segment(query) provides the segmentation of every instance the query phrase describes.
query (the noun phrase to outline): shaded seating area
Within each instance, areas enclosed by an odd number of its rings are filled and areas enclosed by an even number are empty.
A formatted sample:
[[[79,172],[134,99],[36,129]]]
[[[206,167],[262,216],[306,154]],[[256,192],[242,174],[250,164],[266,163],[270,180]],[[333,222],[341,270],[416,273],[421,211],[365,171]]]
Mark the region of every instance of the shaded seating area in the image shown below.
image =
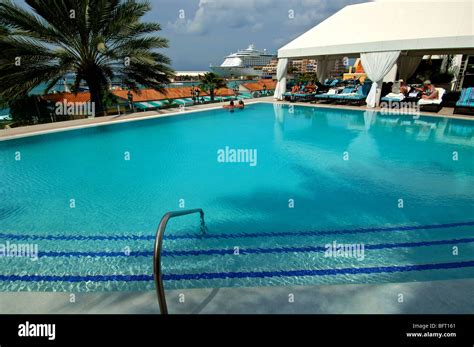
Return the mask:
[[[428,3],[421,1],[412,1],[393,0],[360,3],[346,6],[288,43],[278,50],[277,78],[278,82],[274,98],[278,100],[285,98],[289,61],[297,59],[315,59],[317,63],[317,77],[324,87],[336,88],[336,83],[328,78],[337,63],[345,59],[359,59],[367,78],[371,80],[372,84],[367,94],[363,90],[356,96],[334,95],[330,92],[313,96],[319,102],[348,102],[352,99],[362,104],[359,99],[366,95],[365,102],[369,108],[375,108],[382,102],[400,102],[404,100],[403,95],[390,95],[388,99],[381,99],[383,83],[399,80],[407,81],[416,71],[425,56],[467,56],[474,55],[474,33],[472,29],[472,1],[466,0],[453,1],[439,0]],[[418,105],[424,110],[439,110],[444,104],[442,96],[436,100],[422,101]],[[459,91],[462,71],[460,69],[459,76],[455,74],[455,80],[443,82],[443,87],[450,91]],[[355,18],[366,18],[369,23],[359,23],[354,30],[346,30],[348,23]],[[415,30],[412,24],[420,22],[420,13],[423,18],[423,26],[430,30]],[[468,108],[458,108],[458,112],[462,110],[470,110],[468,102],[458,104]],[[337,88],[337,94],[348,94],[343,89]],[[376,28],[391,28],[391,30],[381,30]]]

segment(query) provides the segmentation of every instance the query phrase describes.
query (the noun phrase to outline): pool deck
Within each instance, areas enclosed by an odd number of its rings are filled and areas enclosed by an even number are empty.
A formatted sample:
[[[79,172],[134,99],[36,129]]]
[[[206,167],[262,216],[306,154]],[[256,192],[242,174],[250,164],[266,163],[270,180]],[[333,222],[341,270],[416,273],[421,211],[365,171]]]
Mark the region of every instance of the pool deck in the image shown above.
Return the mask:
[[[141,112],[118,116],[109,116],[97,118],[83,119],[27,126],[15,128],[0,129],[0,141],[28,136],[68,130],[111,124],[119,122],[123,122],[154,118],[179,115],[213,109],[219,109],[228,102],[218,103],[187,106],[181,110],[173,109],[158,110]],[[307,102],[296,102],[292,103],[281,101],[275,101],[272,96],[255,99],[245,100],[246,104],[262,102],[266,102],[287,104],[323,108],[361,110],[363,111],[369,109],[365,106],[355,106],[322,104],[311,104]],[[438,113],[420,112],[422,116],[444,117],[469,120],[474,120],[474,116],[460,115],[453,115],[453,108],[444,107]],[[382,110],[378,107],[369,110]]]
[[[467,314],[474,314],[474,301],[472,297],[474,290],[474,279],[452,280],[402,283],[329,285],[274,287],[222,288],[170,290],[166,291],[169,314]],[[159,310],[155,291],[136,292],[75,293],[75,303],[70,302],[71,293],[19,292],[0,292],[0,312],[7,314],[158,314]],[[289,302],[289,294],[293,294],[294,302]],[[399,302],[400,294],[403,294],[403,302]],[[178,301],[184,294],[184,302]]]

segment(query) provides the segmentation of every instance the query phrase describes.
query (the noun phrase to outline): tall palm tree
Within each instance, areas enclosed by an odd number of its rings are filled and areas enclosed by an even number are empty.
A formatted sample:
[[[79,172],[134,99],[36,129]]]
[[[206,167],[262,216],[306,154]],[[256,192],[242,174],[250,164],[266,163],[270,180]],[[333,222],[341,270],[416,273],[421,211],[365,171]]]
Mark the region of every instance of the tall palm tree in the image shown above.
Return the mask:
[[[170,59],[156,50],[169,46],[166,39],[156,36],[156,32],[162,29],[158,23],[142,22],[141,18],[152,8],[148,1],[119,0],[25,0],[30,9],[24,9],[10,0],[0,0],[0,29],[4,34],[0,34],[0,99],[12,99],[24,97],[37,85],[47,81],[49,90],[67,73],[75,73],[75,91],[82,80],[86,82],[91,94],[91,101],[95,103],[96,115],[105,115],[104,102],[108,93],[108,86],[112,80],[121,80],[126,87],[136,91],[141,86],[163,90],[164,84],[169,83],[169,77],[174,73],[169,65]]]
[[[226,87],[226,84],[224,80],[216,75],[215,73],[210,72],[205,74],[204,74],[201,80],[200,88],[210,94],[211,101],[214,101],[215,93],[216,90],[220,88]]]

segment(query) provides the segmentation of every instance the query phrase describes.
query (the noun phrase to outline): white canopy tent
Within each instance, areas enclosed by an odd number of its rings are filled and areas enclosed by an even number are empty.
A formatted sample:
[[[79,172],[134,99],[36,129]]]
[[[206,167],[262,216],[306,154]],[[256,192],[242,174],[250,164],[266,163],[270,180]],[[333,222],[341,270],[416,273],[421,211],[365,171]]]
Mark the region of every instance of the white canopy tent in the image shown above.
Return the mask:
[[[377,1],[347,6],[278,50],[278,58],[292,59],[315,58],[321,66],[326,66],[327,62],[338,57],[361,57],[363,67],[374,84],[368,98],[371,106],[378,102],[380,95],[373,95],[380,86],[384,76],[392,70],[393,66],[397,63],[401,76],[413,73],[422,56],[428,54],[474,54],[474,0],[379,0]],[[286,74],[277,80],[286,79]],[[283,89],[278,89],[280,94]]]

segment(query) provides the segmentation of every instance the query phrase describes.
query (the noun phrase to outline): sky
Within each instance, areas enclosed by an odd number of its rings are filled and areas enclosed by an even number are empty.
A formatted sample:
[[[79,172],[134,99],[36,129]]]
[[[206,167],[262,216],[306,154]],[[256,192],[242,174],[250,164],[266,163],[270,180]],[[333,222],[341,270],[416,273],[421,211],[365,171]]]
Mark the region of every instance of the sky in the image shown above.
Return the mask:
[[[151,0],[152,11],[145,16],[145,20],[159,22],[162,27],[161,35],[169,40],[169,48],[162,51],[172,59],[172,67],[176,70],[208,70],[209,64],[220,65],[223,61],[225,56],[239,49],[246,48],[250,43],[254,43],[257,49],[266,49],[268,53],[276,54],[278,49],[295,38],[347,5],[356,3],[367,2],[367,0]],[[348,23],[348,29],[352,24]]]
[[[259,49],[266,49],[268,53],[276,54],[278,49],[347,5],[369,1],[371,0],[148,0],[151,4],[152,10],[144,16],[144,21],[159,22],[163,30],[158,35],[169,39],[169,47],[161,52],[172,59],[172,67],[176,70],[208,70],[210,64],[219,65],[223,62],[225,56],[238,50],[246,48],[252,43]],[[348,30],[356,30],[355,23],[348,23]],[[26,6],[23,0],[19,4]]]

